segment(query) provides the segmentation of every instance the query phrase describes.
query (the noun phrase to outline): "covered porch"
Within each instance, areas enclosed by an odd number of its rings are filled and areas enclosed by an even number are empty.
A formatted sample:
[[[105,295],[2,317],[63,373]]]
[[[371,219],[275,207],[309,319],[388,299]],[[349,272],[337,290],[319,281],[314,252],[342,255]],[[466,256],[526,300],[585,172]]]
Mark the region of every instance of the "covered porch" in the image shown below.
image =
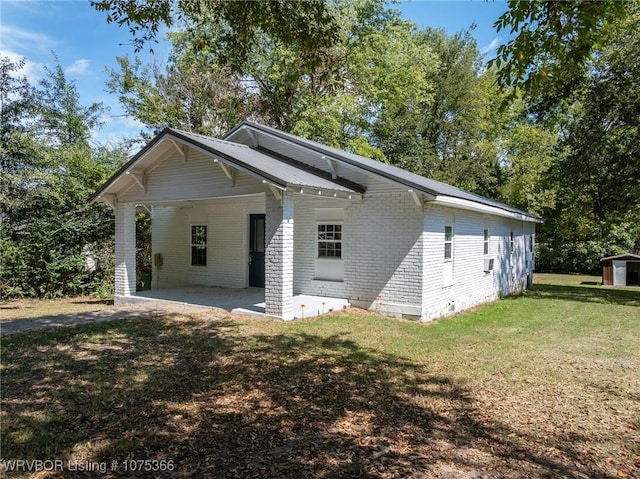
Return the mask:
[[[186,286],[184,287],[166,288],[154,290],[140,291],[130,295],[123,300],[126,304],[133,304],[158,301],[223,310],[232,313],[258,317],[265,317],[265,288],[250,287],[241,289],[204,286]],[[315,317],[333,311],[337,311],[349,306],[347,299],[297,294],[292,297],[293,318],[300,319]]]
[[[238,313],[268,316],[285,320],[314,316],[346,306],[347,301],[336,297],[347,297],[323,284],[321,289],[296,291],[320,296],[294,294],[294,208],[303,197],[334,208],[359,197],[361,190],[328,174],[321,175],[277,154],[174,130],[165,130],[109,180],[94,196],[93,200],[108,203],[115,212],[116,241],[115,302],[119,304],[150,300],[162,300],[217,308]],[[150,214],[152,227],[152,291],[136,292],[136,213],[141,207]],[[313,228],[308,238],[299,235],[296,240],[315,245]],[[314,212],[307,204],[300,217],[305,219]],[[313,246],[301,251],[317,255]]]

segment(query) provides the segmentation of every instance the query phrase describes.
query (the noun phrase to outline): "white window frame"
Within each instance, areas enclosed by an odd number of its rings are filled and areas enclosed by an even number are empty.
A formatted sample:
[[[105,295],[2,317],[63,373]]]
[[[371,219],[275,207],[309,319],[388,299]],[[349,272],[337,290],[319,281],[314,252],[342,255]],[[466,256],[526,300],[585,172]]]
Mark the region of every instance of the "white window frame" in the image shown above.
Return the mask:
[[[453,262],[454,252],[454,240],[455,234],[453,225],[445,225],[444,228],[444,262]],[[451,228],[450,239],[447,240],[447,229]],[[449,256],[447,256],[447,245],[450,245]]]
[[[450,287],[454,285],[454,269],[455,247],[455,222],[452,220],[450,224],[445,224],[443,234],[443,265],[442,269],[443,287]],[[447,258],[447,245],[450,245],[450,256]],[[449,239],[447,241],[447,230],[449,227],[451,231]]]
[[[483,252],[484,256],[488,256],[490,253],[490,232],[489,228],[484,228],[483,233]]]
[[[208,244],[209,234],[208,225],[200,223],[191,223],[189,230],[189,263],[190,267],[199,268],[206,268],[208,263]],[[194,264],[194,247],[204,247],[204,264]],[[194,229],[200,227],[204,227],[205,243],[193,243]]]
[[[343,260],[343,222],[334,220],[320,220],[322,221],[316,221],[315,235],[316,233],[315,246],[316,250],[315,253],[316,259],[325,260]],[[321,250],[320,243],[326,243],[335,245],[340,244],[340,256],[321,256],[320,253]],[[323,227],[333,227],[333,232],[325,231],[325,233],[332,233],[335,237],[330,239],[326,238],[320,238],[321,233],[320,228]],[[335,239],[336,234],[340,235],[340,239]],[[339,228],[339,232],[335,230],[337,226]],[[334,245],[334,247],[334,253],[336,250]]]
[[[319,281],[344,282],[344,268],[346,251],[345,232],[345,208],[325,207],[314,208],[314,219],[312,235],[309,239],[314,241],[314,274],[313,279]],[[340,225],[341,233],[340,241],[341,245],[341,257],[320,257],[319,244],[321,241],[319,238],[319,225]]]

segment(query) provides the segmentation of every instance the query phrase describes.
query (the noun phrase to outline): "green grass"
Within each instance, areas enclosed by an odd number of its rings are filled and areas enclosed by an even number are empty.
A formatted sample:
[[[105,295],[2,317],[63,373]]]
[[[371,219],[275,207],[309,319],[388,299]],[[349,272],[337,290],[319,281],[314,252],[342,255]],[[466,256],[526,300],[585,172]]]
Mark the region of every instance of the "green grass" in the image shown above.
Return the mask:
[[[2,458],[110,461],[128,458],[174,460],[174,473],[137,473],[135,477],[354,477],[595,477],[640,477],[640,291],[598,287],[596,277],[537,275],[534,290],[518,297],[502,300],[455,317],[426,324],[388,319],[356,310],[293,323],[227,317],[212,321],[208,316],[167,316],[149,320],[122,320],[14,335],[2,339]],[[79,473],[62,472],[62,477],[83,477]],[[109,472],[114,477],[129,477],[122,471]]]

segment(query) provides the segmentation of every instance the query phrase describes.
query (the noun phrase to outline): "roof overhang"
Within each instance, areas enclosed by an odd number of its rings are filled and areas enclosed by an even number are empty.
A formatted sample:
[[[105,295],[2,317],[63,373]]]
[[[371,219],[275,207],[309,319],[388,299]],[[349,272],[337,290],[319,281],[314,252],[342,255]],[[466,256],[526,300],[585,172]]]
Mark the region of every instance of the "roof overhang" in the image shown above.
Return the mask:
[[[206,141],[199,141],[194,135],[167,128],[149,142],[143,149],[124,165],[98,190],[89,199],[90,203],[101,201],[114,208],[119,195],[134,183],[142,189],[146,189],[146,175],[168,154],[175,150],[188,163],[187,156],[188,150],[194,150],[212,158],[213,162],[218,164],[225,175],[232,181],[236,170],[260,181],[279,199],[283,194],[290,193],[348,199],[361,198],[361,191],[315,175],[307,171],[302,171],[290,164],[283,166],[291,178],[303,178],[305,182],[291,181],[272,173],[268,167],[259,168],[260,161],[244,161],[228,152],[238,148],[247,148],[241,153],[255,157],[264,154],[240,144],[235,144],[211,138]],[[276,158],[268,157],[270,162],[281,161]],[[215,148],[216,144],[224,148]],[[260,156],[264,162],[265,156]],[[222,151],[225,147],[228,151]]]
[[[490,214],[510,218],[516,220],[537,223],[544,223],[542,219],[529,215],[525,215],[521,213],[479,203],[473,202],[468,200],[440,195],[435,197],[432,203],[476,212],[486,214]]]
[[[431,202],[446,206],[505,217],[520,221],[539,223],[545,223],[542,219],[506,205],[484,198],[485,202],[473,201],[466,199],[442,194],[434,189],[427,188],[423,185],[404,178],[400,178],[386,171],[383,171],[355,161],[353,159],[325,149],[322,145],[261,125],[245,120],[224,135],[222,139],[228,139],[243,131],[250,135],[254,143],[254,147],[259,147],[258,135],[263,134],[284,141],[289,142],[299,147],[312,152],[331,162],[338,161],[343,164],[349,165],[385,179],[392,181],[407,189],[418,205],[423,202],[427,203]]]

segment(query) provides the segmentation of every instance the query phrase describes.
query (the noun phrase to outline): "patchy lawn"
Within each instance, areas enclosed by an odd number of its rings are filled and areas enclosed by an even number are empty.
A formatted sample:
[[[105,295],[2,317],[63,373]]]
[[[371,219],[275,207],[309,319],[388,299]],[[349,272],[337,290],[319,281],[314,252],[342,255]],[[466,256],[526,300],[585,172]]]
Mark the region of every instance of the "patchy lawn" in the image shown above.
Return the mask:
[[[80,297],[47,300],[31,299],[24,299],[4,301],[0,301],[0,322],[11,321],[21,319],[27,320],[51,315],[84,313],[108,310],[113,308],[113,301],[99,299],[92,297],[84,296]]]
[[[201,316],[165,316],[150,320],[122,320],[14,335],[2,339],[2,459],[70,460],[72,464],[106,464],[106,472],[68,471],[43,472],[33,477],[266,477],[559,478],[597,478],[640,477],[640,290],[620,290],[580,284],[582,280],[539,276],[535,291],[430,325],[387,319],[355,310],[313,320],[289,323],[228,317],[213,321]],[[174,471],[123,471],[124,460],[172,460]],[[139,463],[152,469],[163,463]]]

